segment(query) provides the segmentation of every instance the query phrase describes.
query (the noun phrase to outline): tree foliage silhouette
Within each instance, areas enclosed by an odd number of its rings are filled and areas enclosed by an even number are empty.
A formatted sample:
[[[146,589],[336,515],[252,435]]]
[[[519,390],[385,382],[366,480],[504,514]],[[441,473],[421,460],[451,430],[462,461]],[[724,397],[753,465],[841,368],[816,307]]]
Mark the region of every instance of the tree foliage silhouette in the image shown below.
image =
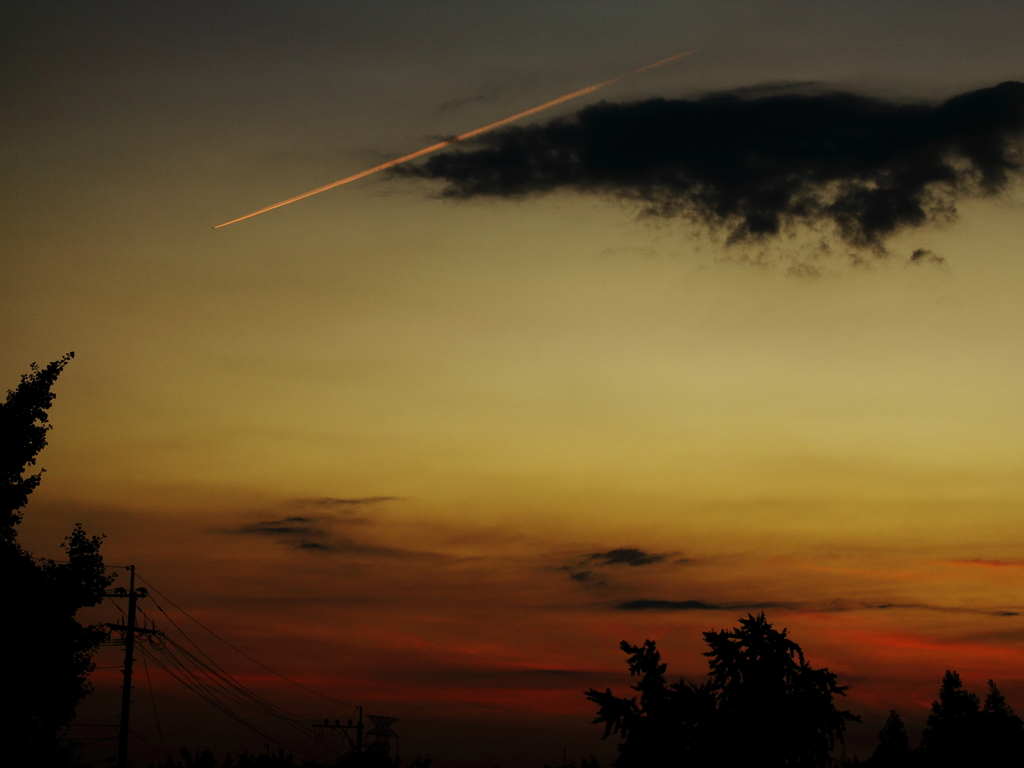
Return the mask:
[[[870,759],[869,764],[873,768],[903,768],[910,765],[913,755],[909,742],[909,738],[902,719],[896,710],[891,710],[879,734],[879,743]]]
[[[1024,724],[1007,703],[993,680],[988,681],[989,689],[983,709],[978,697],[964,689],[959,673],[947,670],[942,680],[938,699],[933,702],[920,747],[920,764],[936,768],[970,765],[1024,765]]]
[[[336,759],[326,763],[304,760],[300,764],[292,754],[287,754],[283,749],[254,754],[242,753],[234,755],[226,754],[222,761],[218,761],[213,752],[209,750],[197,750],[193,752],[183,746],[179,751],[180,759],[175,759],[168,753],[165,761],[155,765],[151,762],[148,768],[400,768],[401,758],[392,758],[382,744],[376,742],[367,745],[361,753],[352,751],[338,755]],[[407,764],[409,768],[431,768],[433,761],[429,758],[418,757]]]
[[[23,476],[45,445],[49,425],[47,412],[55,397],[51,388],[74,354],[69,354],[41,369],[35,364],[0,406],[0,576],[6,589],[4,609],[9,628],[1,634],[3,658],[8,661],[4,683],[9,712],[2,720],[4,746],[14,765],[62,765],[71,760],[70,746],[62,737],[66,726],[73,718],[78,704],[89,689],[86,678],[93,667],[91,657],[104,635],[98,628],[81,625],[74,617],[81,608],[97,604],[112,580],[105,572],[98,536],[89,537],[78,524],[62,544],[67,561],[35,560],[17,541],[17,531],[30,495],[40,483],[41,473]]]
[[[632,688],[640,693],[640,699],[615,697],[609,688],[604,693],[591,688],[585,695],[599,707],[598,717],[593,722],[605,724],[604,738],[616,732],[623,740],[619,747],[619,756],[614,765],[618,768],[660,765],[673,755],[679,760],[702,764],[709,756],[719,730],[715,699],[709,683],[696,686],[681,679],[676,683],[668,684],[665,677],[666,665],[661,662],[661,656],[654,641],[648,640],[641,646],[634,646],[623,640],[619,647],[630,656],[627,662],[631,675],[640,678]]]
[[[621,643],[632,675],[640,678],[633,688],[641,697],[616,698],[609,688],[604,693],[591,688],[585,695],[599,707],[596,723],[605,724],[605,737],[617,732],[622,739],[614,768],[652,768],[665,765],[713,766],[751,764],[769,767],[798,766],[810,768],[832,764],[831,752],[837,741],[842,742],[847,722],[859,718],[835,707],[833,698],[846,692],[828,668],[816,669],[808,664],[799,646],[788,638],[786,630],[776,631],[763,614],[746,617],[736,629],[704,632],[710,671],[708,680],[698,686],[682,679],[669,685],[665,677],[666,668],[653,640],[638,646]]]

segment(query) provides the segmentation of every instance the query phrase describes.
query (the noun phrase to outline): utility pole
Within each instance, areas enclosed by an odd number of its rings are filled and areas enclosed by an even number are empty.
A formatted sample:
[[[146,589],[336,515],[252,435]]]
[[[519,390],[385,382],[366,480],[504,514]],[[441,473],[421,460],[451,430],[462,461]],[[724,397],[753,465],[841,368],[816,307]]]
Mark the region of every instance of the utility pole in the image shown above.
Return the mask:
[[[340,731],[357,755],[361,755],[363,742],[363,707],[357,706],[358,718],[356,722],[349,718],[346,725],[337,719],[332,724],[329,719],[325,719],[322,724],[318,723],[312,723],[313,730],[322,736],[325,731]],[[329,757],[326,751],[330,745],[325,743],[322,747],[325,757]],[[355,738],[353,738],[349,731],[355,731]]]
[[[131,698],[131,684],[136,634],[157,635],[158,631],[154,628],[139,628],[136,621],[137,611],[137,599],[147,597],[148,593],[145,588],[135,589],[135,565],[125,567],[130,575],[129,589],[119,588],[104,594],[108,597],[128,597],[128,607],[125,624],[105,624],[109,630],[121,632],[125,649],[122,694],[118,739],[117,768],[128,768],[128,744]]]
[[[135,590],[135,566],[129,566],[130,582],[128,597],[128,605],[127,624],[125,634],[125,659],[124,663],[122,696],[119,731],[117,768],[127,768],[127,757],[131,695],[131,680],[134,661],[133,657],[136,625],[136,612],[137,594]]]

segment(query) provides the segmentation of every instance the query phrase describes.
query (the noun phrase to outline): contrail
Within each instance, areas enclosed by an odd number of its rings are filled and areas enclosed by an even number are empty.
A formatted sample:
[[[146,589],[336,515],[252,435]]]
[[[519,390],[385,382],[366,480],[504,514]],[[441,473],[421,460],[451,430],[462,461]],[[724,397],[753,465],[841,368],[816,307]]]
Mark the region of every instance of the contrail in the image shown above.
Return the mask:
[[[607,86],[640,73],[657,68],[690,55],[696,51],[692,50],[671,56],[609,80],[575,91],[498,121],[424,148],[396,159],[391,160],[324,186],[309,191],[255,211],[244,216],[216,225],[214,229],[221,228],[357,180],[394,166],[417,158],[482,134],[502,126],[543,111],[571,100],[587,95]]]

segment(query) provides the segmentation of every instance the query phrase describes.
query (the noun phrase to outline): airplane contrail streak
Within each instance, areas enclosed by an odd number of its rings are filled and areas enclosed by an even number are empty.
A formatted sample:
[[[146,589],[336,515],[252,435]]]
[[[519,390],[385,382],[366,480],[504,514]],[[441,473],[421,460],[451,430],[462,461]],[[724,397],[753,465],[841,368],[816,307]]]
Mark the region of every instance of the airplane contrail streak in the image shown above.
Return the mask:
[[[611,79],[570,93],[498,121],[437,143],[403,156],[386,162],[334,182],[273,204],[240,217],[214,226],[214,230],[241,221],[354,181],[482,134],[574,99],[587,95],[607,86],[640,73],[657,68],[692,54],[695,51],[686,51],[666,58]]]

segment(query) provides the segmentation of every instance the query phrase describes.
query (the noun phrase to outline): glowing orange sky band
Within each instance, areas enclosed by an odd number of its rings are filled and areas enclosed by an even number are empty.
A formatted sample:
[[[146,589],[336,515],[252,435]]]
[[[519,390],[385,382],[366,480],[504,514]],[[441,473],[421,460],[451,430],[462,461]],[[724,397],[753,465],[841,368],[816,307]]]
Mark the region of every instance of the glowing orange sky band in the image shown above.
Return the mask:
[[[417,158],[487,132],[520,119],[533,115],[576,98],[590,94],[604,87],[632,76],[659,67],[690,55],[695,51],[686,51],[666,58],[606,81],[573,92],[498,121],[424,148],[396,159],[391,160],[324,186],[309,191],[215,226],[214,230],[255,216],[357,180],[394,166]]]

